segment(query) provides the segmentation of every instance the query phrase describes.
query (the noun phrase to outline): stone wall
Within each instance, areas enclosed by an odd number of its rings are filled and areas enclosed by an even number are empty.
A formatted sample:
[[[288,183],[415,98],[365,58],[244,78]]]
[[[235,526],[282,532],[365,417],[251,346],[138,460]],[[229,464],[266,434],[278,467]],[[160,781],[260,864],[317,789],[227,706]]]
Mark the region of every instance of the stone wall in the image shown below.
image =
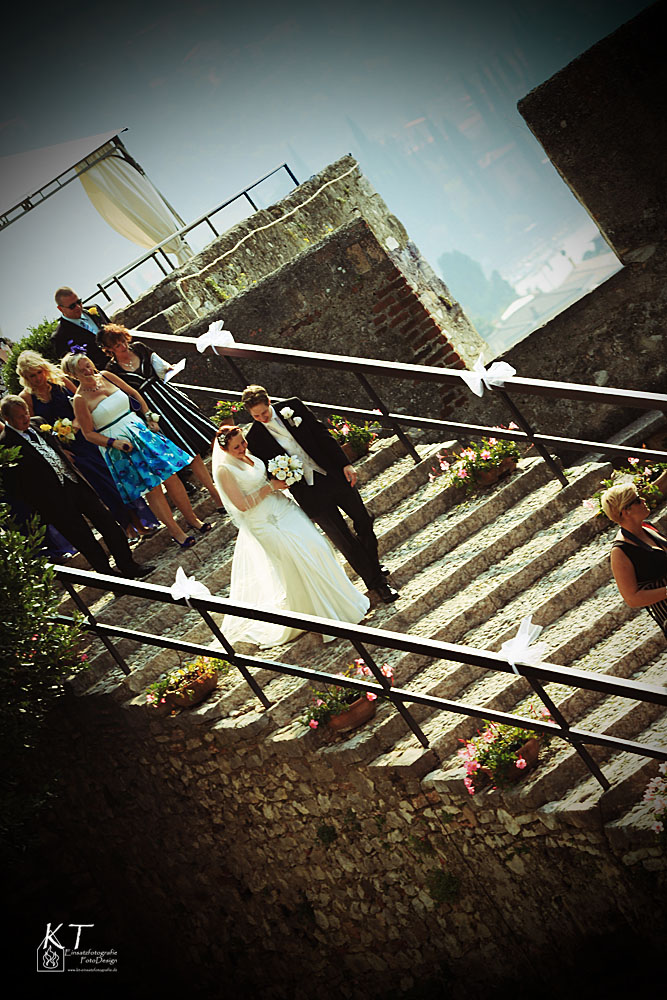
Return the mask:
[[[162,974],[208,996],[224,982],[224,997],[266,996],[277,999],[394,997],[398,995],[435,996],[461,1000],[488,995],[489,984],[534,979],[537,968],[552,968],[554,979],[568,969],[566,955],[592,936],[621,931],[656,943],[665,929],[665,857],[650,844],[629,854],[610,846],[601,829],[562,828],[548,812],[521,810],[514,793],[489,792],[470,798],[433,774],[420,780],[404,754],[404,767],[363,765],[350,748],[340,755],[309,730],[299,737],[292,726],[269,735],[270,715],[259,712],[217,721],[196,709],[161,721],[144,707],[116,704],[111,698],[72,699],[49,741],[54,764],[67,779],[41,830],[44,858],[57,851],[58,868],[85,886],[89,897],[102,899],[115,933],[120,967],[140,950],[155,988]]]
[[[429,270],[411,242],[396,252],[387,252],[365,219],[356,219],[332,233],[288,263],[179,331],[183,336],[196,337],[205,332],[213,319],[221,319],[239,342],[299,350],[459,368],[464,368],[483,347],[459,306],[451,300],[444,284]],[[275,363],[250,364],[238,362],[247,382],[263,383],[274,396],[300,395],[306,399],[375,408],[352,375]],[[372,380],[392,409],[429,416],[447,416],[463,402],[462,390],[443,391],[430,385],[388,378]],[[204,357],[189,354],[186,382],[237,389],[224,362],[208,351]],[[163,352],[170,361],[179,358],[178,346],[170,345]],[[155,324],[152,320],[144,326],[157,333]]]

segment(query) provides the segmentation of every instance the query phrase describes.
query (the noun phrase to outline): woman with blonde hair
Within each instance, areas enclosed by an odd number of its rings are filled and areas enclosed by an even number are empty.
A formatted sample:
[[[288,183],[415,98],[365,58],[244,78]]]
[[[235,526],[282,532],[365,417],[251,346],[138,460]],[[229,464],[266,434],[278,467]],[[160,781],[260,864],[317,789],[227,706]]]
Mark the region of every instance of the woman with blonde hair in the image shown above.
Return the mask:
[[[66,440],[61,439],[61,443],[72,455],[77,467],[124,530],[128,538],[138,540],[141,536],[154,534],[160,525],[142,498],[132,501],[124,501],[117,488],[97,447],[86,440],[75,419],[72,400],[76,391],[76,385],[61,369],[35,351],[25,350],[20,353],[17,360],[16,371],[23,389],[19,394],[26,404],[32,417],[37,416],[50,425],[54,425],[57,420],[72,420],[72,435]]]
[[[153,513],[167,528],[173,539],[184,549],[195,545],[195,538],[186,535],[175,521],[167,500],[162,491],[162,484],[190,526],[202,534],[212,530],[213,525],[201,521],[193,511],[184,488],[176,473],[190,462],[189,456],[158,432],[158,426],[152,418],[145,400],[119,377],[109,372],[100,373],[84,353],[66,355],[61,364],[64,372],[78,379],[79,383],[73,402],[74,411],[86,439],[99,447],[121,496],[129,500],[144,495]]]
[[[620,594],[627,605],[636,608],[645,608],[667,636],[667,540],[646,518],[649,512],[647,504],[638,493],[633,483],[625,483],[610,487],[601,495],[601,506],[608,518],[619,525],[620,530],[613,543],[611,555],[611,568]],[[655,483],[662,493],[667,489],[667,471],[663,473]]]

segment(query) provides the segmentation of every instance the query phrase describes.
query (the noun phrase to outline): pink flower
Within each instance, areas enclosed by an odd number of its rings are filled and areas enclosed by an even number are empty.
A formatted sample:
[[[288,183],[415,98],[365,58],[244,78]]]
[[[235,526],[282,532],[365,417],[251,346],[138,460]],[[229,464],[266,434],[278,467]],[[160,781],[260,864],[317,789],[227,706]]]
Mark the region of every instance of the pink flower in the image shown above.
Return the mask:
[[[629,457],[627,462],[631,465],[635,466],[639,463],[640,459],[638,458],[633,457]]]
[[[366,663],[365,662],[362,658],[358,658],[354,660],[354,663],[358,666],[362,666]]]
[[[156,700],[156,696],[154,694],[150,693],[146,695],[146,702],[150,704],[154,702]]]
[[[345,436],[349,436],[350,430],[349,425],[345,424],[343,424],[340,429],[342,434]]]
[[[464,468],[460,468],[457,472],[458,477],[463,479],[468,477],[468,471]]]
[[[430,474],[429,472],[428,477],[429,482],[433,482],[434,481],[436,477],[431,473]]]
[[[488,444],[491,446],[493,446],[497,444],[497,439],[495,438],[492,438],[488,439]]]
[[[360,667],[359,669],[362,676],[364,676],[368,677],[372,676],[372,672],[370,668],[364,665],[364,666]]]
[[[317,720],[313,719],[311,719],[309,723],[309,728],[314,729],[318,728],[319,724]]]
[[[88,655],[84,653],[83,652],[80,656],[81,663],[82,662],[84,662],[88,660]]]
[[[460,457],[466,459],[470,460],[474,460],[475,456],[475,452],[471,449],[466,449],[468,450],[464,450],[460,453]]]
[[[511,421],[508,426],[508,429],[513,430],[518,430],[519,428],[517,424],[515,422]]]
[[[648,467],[645,467],[644,470],[644,475],[648,476],[650,475],[652,470]]]
[[[521,757],[519,757],[516,762],[516,767],[521,770],[525,768],[527,766],[527,762]]]
[[[582,500],[582,504],[585,508],[593,510],[597,509],[597,504],[595,500],[589,498]]]
[[[371,692],[367,692],[366,695],[367,700],[372,701],[376,700],[377,699],[377,695]]]
[[[652,824],[652,830],[657,834],[662,833],[664,829],[664,825],[661,821],[657,821]]]
[[[491,743],[495,741],[496,735],[493,731],[489,730],[483,734],[483,740],[487,743]]]
[[[385,663],[382,667],[381,671],[384,676],[388,678],[393,678],[394,673],[393,668],[389,665]]]
[[[443,471],[448,471],[450,467],[450,463],[446,461],[442,460],[441,460],[439,464],[440,464],[440,469]]]
[[[482,460],[487,460],[491,458],[491,452],[486,449],[482,451],[481,450],[480,456]]]
[[[322,699],[318,698],[316,700],[315,698],[315,703],[316,707],[319,707],[323,705],[324,703],[324,701]]]
[[[474,785],[472,779],[467,776],[464,779],[464,784],[470,795],[474,795]]]

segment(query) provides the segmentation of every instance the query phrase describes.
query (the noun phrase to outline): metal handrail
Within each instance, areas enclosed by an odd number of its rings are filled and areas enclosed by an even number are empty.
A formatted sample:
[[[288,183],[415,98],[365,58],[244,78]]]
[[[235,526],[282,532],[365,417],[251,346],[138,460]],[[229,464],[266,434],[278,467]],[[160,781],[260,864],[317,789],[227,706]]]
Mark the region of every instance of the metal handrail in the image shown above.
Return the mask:
[[[107,302],[111,302],[112,298],[106,290],[115,284],[131,304],[135,299],[121,283],[122,279],[151,259],[166,277],[169,273],[165,268],[165,263],[171,272],[176,268],[167,255],[165,249],[169,243],[185,236],[199,225],[206,223],[217,238],[220,234],[211,221],[213,216],[236,201],[245,198],[250,204],[254,212],[258,207],[248,193],[275,174],[284,169],[296,187],[299,183],[288,164],[284,162],[233,196],[174,232],[123,268],[97,283],[96,290],[84,298],[84,303],[90,302],[101,292],[105,297]]]
[[[169,588],[62,566],[53,566],[56,577],[62,581],[81,607],[84,602],[74,590],[74,583],[161,603],[182,605],[197,610],[220,643],[225,656],[238,669],[257,697],[269,708],[271,703],[248,668],[257,667],[319,683],[332,683],[358,691],[379,694],[389,699],[422,745],[428,749],[429,742],[407,707],[407,703],[511,725],[561,738],[572,746],[605,790],[612,786],[586,749],[587,745],[598,745],[612,750],[667,761],[667,749],[583,730],[572,728],[543,688],[543,683],[552,681],[572,687],[667,706],[667,689],[661,686],[546,663],[532,664],[519,661],[512,664],[500,654],[452,643],[290,612],[264,610],[213,596],[174,599]],[[391,686],[367,650],[367,645],[478,666],[524,677],[552,715],[555,723],[548,723]],[[349,640],[370,668],[378,683],[344,677],[277,661],[237,654],[211,617],[211,613],[231,615]],[[106,640],[107,648],[111,636],[197,655],[211,655],[211,647],[168,637],[101,623],[89,612],[83,627]],[[59,624],[73,625],[76,619],[60,614],[55,619]],[[122,663],[122,656],[115,650],[116,662]]]
[[[228,363],[237,382],[244,386],[248,383],[236,362],[242,359],[320,368],[350,373],[359,377],[364,390],[374,403],[382,403],[379,412],[327,403],[308,404],[321,411],[336,412],[360,416],[391,427],[400,436],[401,425],[480,437],[491,435],[534,445],[564,487],[568,481],[551,456],[549,449],[597,452],[620,458],[630,457],[637,453],[636,448],[595,441],[539,433],[532,428],[516,405],[514,395],[523,394],[647,410],[657,409],[667,412],[667,394],[656,393],[526,378],[516,376],[506,380],[503,388],[491,390],[500,394],[524,429],[515,430],[390,412],[366,377],[370,375],[439,384],[444,388],[461,387],[462,381],[458,370],[386,361],[235,343],[231,346],[215,348],[216,353]],[[140,339],[177,346],[183,354],[197,352],[197,338],[140,331]],[[241,394],[230,390],[174,383],[177,387],[221,394],[239,400]],[[643,458],[667,462],[667,451],[641,448]],[[409,441],[407,447],[416,463],[422,459]]]

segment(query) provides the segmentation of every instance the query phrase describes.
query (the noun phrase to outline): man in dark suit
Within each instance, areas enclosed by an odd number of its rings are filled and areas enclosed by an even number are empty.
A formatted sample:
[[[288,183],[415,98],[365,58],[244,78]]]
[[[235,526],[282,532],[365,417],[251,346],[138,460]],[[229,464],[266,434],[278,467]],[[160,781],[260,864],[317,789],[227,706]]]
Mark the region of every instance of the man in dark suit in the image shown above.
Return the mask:
[[[111,322],[99,306],[92,306],[83,310],[82,301],[70,286],[62,286],[55,292],[55,300],[61,315],[57,329],[51,337],[54,358],[58,360],[72,351],[72,345],[79,345],[85,348],[86,354],[99,370],[104,370],[109,359],[97,344],[96,337],[102,326]]]
[[[98,573],[112,574],[107,555],[84,519],[84,514],[100,533],[114,558],[120,574],[125,577],[140,579],[156,567],[137,563],[133,558],[124,532],[87,482],[77,471],[54,435],[38,430],[40,418],[35,418],[33,427],[27,406],[21,397],[10,395],[0,400],[0,415],[6,426],[0,435],[0,445],[21,448],[16,464],[3,469],[3,481],[8,493],[24,503],[46,523],[54,525],[84,556]]]
[[[397,599],[399,593],[387,584],[385,577],[389,571],[379,563],[377,539],[373,531],[373,520],[355,487],[357,478],[355,470],[333,437],[302,401],[294,396],[273,407],[265,388],[253,384],[243,391],[242,401],[254,421],[247,435],[248,447],[252,453],[266,462],[280,454],[298,455],[304,465],[304,478],[290,488],[293,497],[311,519],[319,525],[363,580],[369,590],[374,590],[386,604]],[[352,519],[354,535],[341,514],[341,509]]]

